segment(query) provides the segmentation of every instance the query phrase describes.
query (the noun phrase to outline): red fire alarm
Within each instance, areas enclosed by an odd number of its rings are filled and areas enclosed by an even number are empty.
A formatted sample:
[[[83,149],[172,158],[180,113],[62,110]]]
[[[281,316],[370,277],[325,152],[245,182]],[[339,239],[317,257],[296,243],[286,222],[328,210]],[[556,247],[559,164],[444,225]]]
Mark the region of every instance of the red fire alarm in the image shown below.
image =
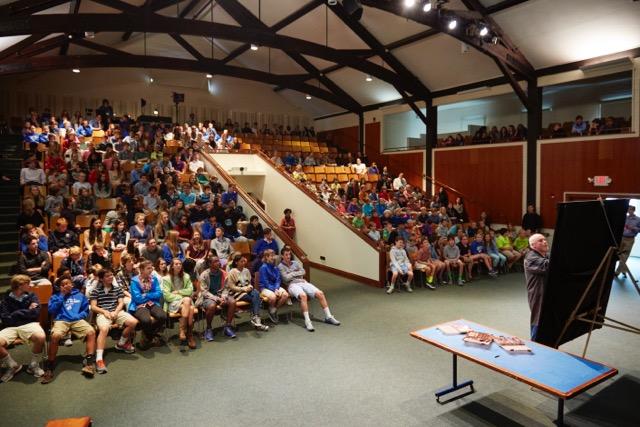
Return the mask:
[[[593,178],[589,177],[587,181],[591,183],[595,186],[608,186],[612,181],[612,179],[608,176],[594,176]]]

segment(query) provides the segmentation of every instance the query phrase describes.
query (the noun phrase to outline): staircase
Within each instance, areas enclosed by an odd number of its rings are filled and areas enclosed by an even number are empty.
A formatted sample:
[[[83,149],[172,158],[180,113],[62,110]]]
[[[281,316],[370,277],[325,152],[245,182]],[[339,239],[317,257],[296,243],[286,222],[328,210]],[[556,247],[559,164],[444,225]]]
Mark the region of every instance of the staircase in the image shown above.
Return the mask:
[[[22,144],[19,136],[0,136],[0,172],[10,178],[10,182],[0,181],[0,293],[9,289],[10,272],[11,266],[15,264],[17,260],[16,256],[18,240],[18,233],[16,221],[20,208],[20,195],[19,176],[22,158]]]

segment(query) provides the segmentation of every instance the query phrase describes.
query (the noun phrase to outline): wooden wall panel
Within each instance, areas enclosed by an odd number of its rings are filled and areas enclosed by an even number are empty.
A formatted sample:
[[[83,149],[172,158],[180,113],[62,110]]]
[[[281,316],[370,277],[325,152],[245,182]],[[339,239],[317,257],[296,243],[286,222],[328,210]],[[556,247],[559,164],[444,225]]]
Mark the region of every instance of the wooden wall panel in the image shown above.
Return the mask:
[[[424,161],[424,153],[410,153],[382,154],[380,149],[381,143],[381,129],[380,122],[373,122],[365,125],[366,154],[371,162],[376,162],[380,167],[387,166],[390,174],[394,176],[402,172],[410,185],[423,188]]]
[[[593,139],[560,143],[540,144],[540,212],[543,218],[544,226],[550,228],[555,227],[556,211],[556,203],[563,201],[564,192],[590,192],[623,193],[640,193],[640,174],[637,169],[640,161],[640,138],[635,137],[631,138],[608,139],[604,140]],[[586,179],[597,175],[609,175],[612,179],[612,183],[607,187],[595,187]]]
[[[358,126],[354,126],[319,132],[318,134],[319,140],[325,140],[330,141],[341,150],[349,151],[355,155],[359,151],[359,142],[358,144],[359,133]]]
[[[523,146],[498,146],[472,147],[453,150],[434,150],[434,178],[439,181],[452,187],[466,195],[465,202],[471,220],[477,219],[481,211],[486,211],[492,222],[520,224],[523,212],[522,202],[523,180]],[[456,194],[449,192],[449,200],[454,202]]]

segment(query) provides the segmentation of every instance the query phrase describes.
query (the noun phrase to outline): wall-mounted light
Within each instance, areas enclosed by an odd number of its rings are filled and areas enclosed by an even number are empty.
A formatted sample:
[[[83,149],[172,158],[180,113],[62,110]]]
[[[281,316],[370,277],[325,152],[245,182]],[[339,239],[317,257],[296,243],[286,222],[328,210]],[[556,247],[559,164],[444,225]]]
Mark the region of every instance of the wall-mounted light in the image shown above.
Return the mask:
[[[311,100],[312,99],[311,95],[308,94],[304,97],[308,100]]]
[[[208,73],[206,75],[207,80],[208,79],[212,79],[214,76],[212,74]]]
[[[257,51],[259,48],[260,47],[256,44],[252,43],[250,46],[250,49],[253,51]]]
[[[158,112],[157,108],[154,108],[153,113],[154,116],[158,116],[159,114],[159,110]]]
[[[80,69],[78,68],[74,68],[73,67],[72,72],[78,74],[76,73],[80,73]]]
[[[457,26],[457,21],[456,19],[452,19],[448,24],[448,29],[450,30],[454,30]]]
[[[365,79],[368,82],[374,81],[373,80],[372,76],[368,74]]]

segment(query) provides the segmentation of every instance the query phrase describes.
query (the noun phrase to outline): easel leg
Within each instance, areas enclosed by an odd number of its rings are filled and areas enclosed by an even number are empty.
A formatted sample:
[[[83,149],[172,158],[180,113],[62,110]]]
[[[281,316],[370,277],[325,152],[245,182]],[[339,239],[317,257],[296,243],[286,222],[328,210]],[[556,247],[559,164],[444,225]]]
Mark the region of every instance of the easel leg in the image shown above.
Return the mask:
[[[560,427],[560,426],[564,426],[564,399],[560,398],[558,400],[557,410],[557,414],[556,425]]]
[[[457,355],[453,354],[452,363],[453,361],[452,370],[452,386],[443,388],[435,392],[436,400],[439,404],[444,404],[449,402],[460,398],[466,396],[475,392],[472,380],[468,380],[458,384],[457,375]],[[470,389],[466,392],[444,401],[440,401],[440,397],[464,388],[468,386]]]

